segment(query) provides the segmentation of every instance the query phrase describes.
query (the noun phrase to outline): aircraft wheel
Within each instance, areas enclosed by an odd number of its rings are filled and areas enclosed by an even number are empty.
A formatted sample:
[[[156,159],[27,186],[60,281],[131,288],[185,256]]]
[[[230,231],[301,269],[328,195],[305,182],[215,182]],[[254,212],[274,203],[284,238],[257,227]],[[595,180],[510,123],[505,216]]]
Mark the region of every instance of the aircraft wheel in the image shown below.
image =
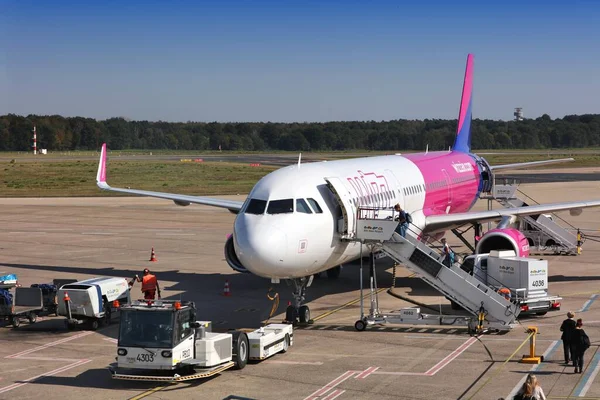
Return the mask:
[[[30,312],[28,316],[28,319],[31,324],[35,323],[37,320],[37,316],[34,312]]]
[[[300,307],[298,312],[299,314],[299,321],[302,323],[308,323],[310,320],[310,311],[308,306],[304,305]]]
[[[285,316],[286,321],[291,322],[295,322],[296,320],[296,311],[294,307],[290,305],[286,309],[286,318]]]
[[[11,319],[12,326],[15,328],[19,327],[20,325],[20,318],[17,316],[13,316]]]
[[[360,331],[364,331],[366,328],[366,324],[363,320],[359,320],[355,322],[355,329],[360,332]]]
[[[241,331],[232,332],[233,338],[233,357],[235,365],[234,368],[239,370],[243,369],[246,365],[248,361],[249,357],[249,348],[248,339],[246,333]]]

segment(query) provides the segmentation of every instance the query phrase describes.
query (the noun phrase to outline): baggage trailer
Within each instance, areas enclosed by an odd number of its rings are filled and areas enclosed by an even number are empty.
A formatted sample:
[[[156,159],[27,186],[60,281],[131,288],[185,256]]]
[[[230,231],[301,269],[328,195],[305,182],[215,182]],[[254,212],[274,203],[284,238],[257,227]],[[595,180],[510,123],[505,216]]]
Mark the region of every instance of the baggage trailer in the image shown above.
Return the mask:
[[[58,291],[58,305],[57,314],[66,317],[65,326],[69,329],[82,324],[87,325],[91,330],[96,330],[102,325],[108,325],[118,313],[118,307],[115,306],[115,302],[122,303],[130,303],[130,292],[128,282],[125,278],[103,277],[98,277],[63,285]]]
[[[293,326],[286,324],[270,324],[249,333],[239,330],[235,330],[222,333],[212,332],[210,321],[197,321],[195,304],[189,301],[149,300],[139,300],[121,308],[116,363],[111,364],[108,368],[113,379],[145,381],[178,382],[210,377],[229,369],[243,369],[249,360],[262,360],[280,352],[286,352],[293,342]]]
[[[14,328],[20,327],[21,320],[27,318],[31,324],[36,323],[38,314],[43,310],[43,301],[42,290],[39,288],[35,288],[15,287],[12,304],[10,304],[3,300],[0,300],[0,318],[10,321]]]

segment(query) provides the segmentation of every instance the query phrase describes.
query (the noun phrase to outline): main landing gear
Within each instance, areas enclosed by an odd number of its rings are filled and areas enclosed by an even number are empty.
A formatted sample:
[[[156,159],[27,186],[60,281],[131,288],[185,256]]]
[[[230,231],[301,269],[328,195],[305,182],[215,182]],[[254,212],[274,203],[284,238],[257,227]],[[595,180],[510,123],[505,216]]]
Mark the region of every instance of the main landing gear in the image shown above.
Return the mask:
[[[305,299],[306,288],[310,286],[314,277],[311,275],[310,277],[298,278],[291,279],[291,280],[295,287],[293,295],[294,299],[294,304],[287,305],[286,314],[286,321],[294,324],[298,323],[305,324],[313,323],[310,317],[310,308],[306,305],[302,305]]]

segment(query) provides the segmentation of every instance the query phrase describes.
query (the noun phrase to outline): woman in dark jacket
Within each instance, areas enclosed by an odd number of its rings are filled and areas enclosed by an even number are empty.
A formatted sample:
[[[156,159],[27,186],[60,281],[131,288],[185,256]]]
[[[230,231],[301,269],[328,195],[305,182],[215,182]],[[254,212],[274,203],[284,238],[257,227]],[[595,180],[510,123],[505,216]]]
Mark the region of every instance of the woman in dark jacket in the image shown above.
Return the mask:
[[[583,326],[582,319],[578,319],[576,325],[576,329],[572,332],[571,349],[571,353],[573,361],[573,364],[575,368],[574,373],[582,373],[583,365],[584,361],[583,359],[585,351],[589,348],[590,344],[589,338],[585,332],[582,327]]]

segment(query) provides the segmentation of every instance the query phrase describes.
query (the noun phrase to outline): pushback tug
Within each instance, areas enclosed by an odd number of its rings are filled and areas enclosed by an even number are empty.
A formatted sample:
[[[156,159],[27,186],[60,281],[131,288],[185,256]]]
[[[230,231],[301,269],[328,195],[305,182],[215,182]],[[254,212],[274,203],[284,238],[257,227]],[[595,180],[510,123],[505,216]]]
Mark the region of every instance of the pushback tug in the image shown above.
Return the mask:
[[[113,379],[176,382],[209,377],[231,368],[243,369],[249,360],[262,360],[280,352],[285,353],[293,343],[293,326],[288,324],[270,324],[248,333],[240,330],[235,330],[224,333],[212,332],[210,321],[196,321],[196,305],[190,301],[158,300],[160,301],[136,300],[127,305],[120,307],[120,324],[116,362],[109,367]]]

